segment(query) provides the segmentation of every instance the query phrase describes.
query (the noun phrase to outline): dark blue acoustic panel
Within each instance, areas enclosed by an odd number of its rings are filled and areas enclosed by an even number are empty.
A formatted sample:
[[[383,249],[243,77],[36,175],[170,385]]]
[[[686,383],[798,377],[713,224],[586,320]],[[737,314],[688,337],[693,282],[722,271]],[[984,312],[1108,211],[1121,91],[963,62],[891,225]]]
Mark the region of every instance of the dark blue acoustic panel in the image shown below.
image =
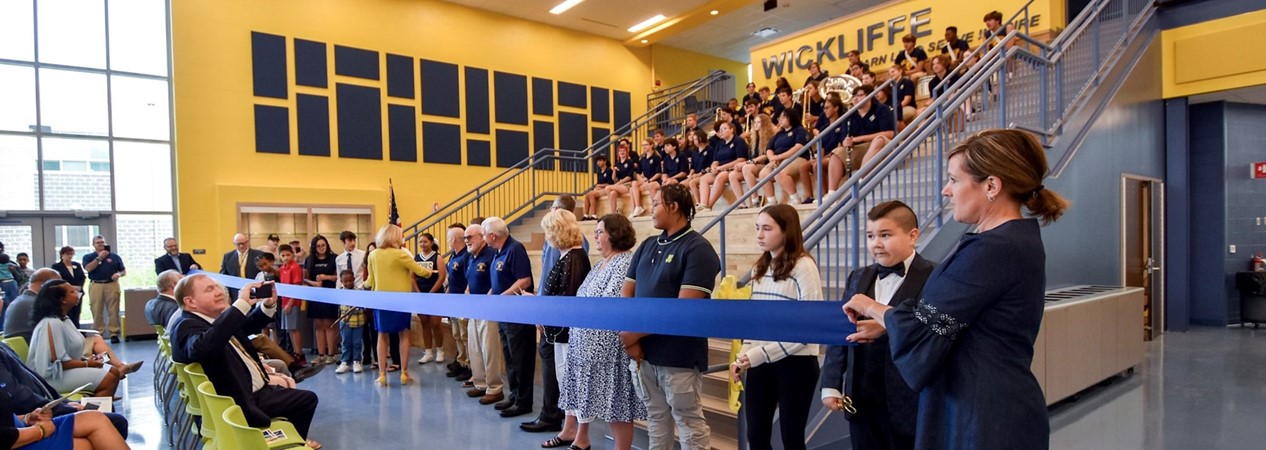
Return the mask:
[[[583,150],[589,146],[589,132],[588,119],[586,115],[582,114],[563,112],[559,112],[558,117],[558,124],[559,148],[567,150]]]
[[[606,137],[610,136],[611,132],[610,129],[602,127],[593,127],[591,130],[591,141],[590,145],[596,144]]]
[[[382,100],[380,90],[376,88],[336,83],[338,131],[338,157],[382,160],[383,154],[383,140],[382,136],[383,122],[381,106]]]
[[[335,45],[335,71],[337,75],[349,76],[374,80],[380,80],[378,52],[375,51]]]
[[[558,101],[559,105],[572,107],[583,108],[587,108],[587,95],[585,86],[576,84],[558,81]]]
[[[466,141],[467,149],[467,165],[472,166],[480,166],[487,167],[491,165],[491,146],[490,141],[482,140],[469,139]]]
[[[532,133],[533,141],[533,145],[530,151],[534,154],[539,151],[545,149],[551,149],[555,147],[555,132],[553,123],[542,121],[533,121]],[[536,167],[540,169],[553,169],[555,165],[555,159],[548,159],[537,162]]]
[[[304,94],[297,94],[297,109],[298,151],[300,155],[329,157],[331,152],[329,102],[328,97]]]
[[[294,42],[296,81],[296,85],[324,88],[328,86],[327,48],[326,43],[295,38]]]
[[[288,88],[286,54],[286,38],[282,36],[256,32],[251,32],[252,54],[253,88],[254,96],[278,98],[284,99],[288,97]]]
[[[468,67],[464,68],[465,76],[466,132],[488,134],[490,130],[489,109],[489,90],[488,71],[483,69]]]
[[[400,161],[417,162],[417,118],[415,108],[411,106],[388,104],[388,113],[389,159],[393,161]]]
[[[460,117],[460,94],[458,65],[426,60],[421,60],[421,90],[422,114],[457,118]]]
[[[591,119],[595,122],[599,122],[606,123],[610,121],[610,111],[609,90],[604,88],[594,87],[590,87],[591,107]]]
[[[494,72],[494,83],[496,95],[496,121],[500,123],[509,124],[528,125],[527,94],[527,76],[501,72]]]
[[[508,130],[496,130],[496,163],[498,167],[511,167],[527,158],[529,154],[529,137],[527,132]]]
[[[627,131],[623,129],[631,122],[631,97],[630,93],[617,90],[613,92],[613,114],[614,120],[612,124],[617,133],[623,134],[627,134]]]
[[[457,125],[423,121],[422,126],[423,150],[423,161],[427,163],[462,164],[461,143],[461,127]]]
[[[387,88],[388,96],[402,98],[413,99],[415,95],[414,72],[414,59],[411,57],[391,54],[387,54]]]
[[[549,79],[537,78],[532,78],[533,113],[539,115],[553,116],[554,112],[554,94],[553,81]]]
[[[289,116],[288,109],[283,107],[260,105],[254,105],[256,152],[267,153],[290,154]]]

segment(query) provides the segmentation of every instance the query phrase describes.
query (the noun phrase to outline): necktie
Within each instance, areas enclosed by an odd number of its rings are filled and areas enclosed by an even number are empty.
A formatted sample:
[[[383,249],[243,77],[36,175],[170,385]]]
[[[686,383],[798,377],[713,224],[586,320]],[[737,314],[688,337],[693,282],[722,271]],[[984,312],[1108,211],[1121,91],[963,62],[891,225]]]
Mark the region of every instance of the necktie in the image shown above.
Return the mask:
[[[239,277],[246,278],[246,258],[247,260],[246,254],[239,252],[238,257],[239,255]]]
[[[880,265],[878,267],[878,279],[882,279],[891,274],[895,274],[902,277],[905,275],[905,271],[904,262],[902,262],[892,267],[888,267]]]
[[[353,256],[352,252],[348,251],[346,254],[347,261],[345,270],[354,270],[353,267]]]
[[[266,385],[269,379],[268,375],[260,366],[257,358],[251,356],[245,349],[236,336],[233,336],[229,339],[231,344],[239,354],[240,356],[244,358],[249,371],[252,372],[252,380],[257,375],[263,382]],[[253,385],[251,390],[254,390]]]

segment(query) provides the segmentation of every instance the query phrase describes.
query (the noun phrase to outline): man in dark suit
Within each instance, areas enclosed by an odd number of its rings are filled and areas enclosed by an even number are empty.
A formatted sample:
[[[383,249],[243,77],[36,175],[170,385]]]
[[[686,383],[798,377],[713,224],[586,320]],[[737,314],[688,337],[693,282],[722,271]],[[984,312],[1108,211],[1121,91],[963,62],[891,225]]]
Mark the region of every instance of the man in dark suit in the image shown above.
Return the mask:
[[[850,393],[855,413],[845,413],[850,425],[852,448],[858,450],[882,449],[887,450],[913,449],[919,396],[909,388],[894,365],[886,335],[872,342],[859,343],[856,347],[830,346],[821,371],[821,399],[826,408],[837,411],[845,411],[845,393]],[[916,301],[935,265],[914,252],[918,236],[917,217],[907,205],[899,201],[880,203],[868,212],[867,242],[876,264],[854,270],[848,277],[844,301],[858,294],[867,295],[882,303],[893,305],[907,301]],[[879,326],[873,319],[859,322],[858,327]]]
[[[264,252],[260,250],[250,248],[250,242],[248,237],[241,233],[236,233],[233,238],[235,250],[228,252],[224,255],[219,273],[250,279],[255,279],[258,273],[257,260]],[[236,289],[229,289],[230,297],[235,297],[239,294]]]
[[[165,271],[170,270],[174,270],[185,276],[191,270],[200,270],[203,268],[192,257],[189,253],[184,253],[180,252],[177,240],[173,237],[168,237],[164,241],[165,254],[156,258],[154,262],[156,274],[160,274]]]
[[[293,386],[293,382],[279,375],[271,374],[259,360],[258,353],[248,336],[259,333],[265,325],[273,320],[277,309],[277,295],[262,299],[251,298],[250,291],[263,283],[251,283],[242,289],[239,299],[230,305],[223,286],[204,274],[196,274],[183,279],[177,284],[175,295],[183,311],[172,323],[172,358],[179,363],[200,363],[217,392],[231,397],[242,409],[248,424],[254,427],[267,427],[273,418],[285,417],[294,425],[296,430],[306,439],[318,401],[316,394],[279,385]]]

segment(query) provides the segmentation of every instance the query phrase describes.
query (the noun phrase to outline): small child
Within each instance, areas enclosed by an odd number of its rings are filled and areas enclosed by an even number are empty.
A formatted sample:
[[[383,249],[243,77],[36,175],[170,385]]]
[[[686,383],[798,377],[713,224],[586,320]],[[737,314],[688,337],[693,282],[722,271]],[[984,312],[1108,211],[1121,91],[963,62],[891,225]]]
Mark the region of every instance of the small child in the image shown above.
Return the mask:
[[[280,329],[289,332],[291,346],[290,350],[295,360],[302,365],[307,365],[302,346],[302,313],[304,309],[304,300],[285,297],[281,297],[282,309],[280,324]],[[282,260],[282,266],[279,272],[279,280],[280,284],[297,285],[303,284],[303,269],[295,259],[294,248],[289,245],[280,245],[279,250]]]
[[[271,253],[265,252],[255,261],[259,272],[254,280],[264,282],[276,282],[280,280],[280,275],[275,264],[275,256]],[[274,324],[270,322],[263,331],[265,336],[276,341],[275,328]]]
[[[361,355],[363,348],[362,332],[361,328],[366,324],[362,308],[346,305],[340,305],[340,333],[342,341],[342,350],[341,361],[335,372],[337,374],[345,374],[349,369],[355,373],[360,373],[364,370],[362,363],[356,356]],[[353,271],[348,268],[340,272],[340,283],[336,289],[355,290],[355,276]]]

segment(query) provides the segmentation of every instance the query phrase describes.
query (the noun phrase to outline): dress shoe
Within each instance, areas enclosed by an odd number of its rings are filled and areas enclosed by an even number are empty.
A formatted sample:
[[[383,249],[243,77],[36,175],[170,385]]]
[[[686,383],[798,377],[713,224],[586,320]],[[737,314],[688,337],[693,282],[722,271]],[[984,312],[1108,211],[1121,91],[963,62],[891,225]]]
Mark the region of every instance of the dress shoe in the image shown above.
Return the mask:
[[[525,422],[520,424],[520,429],[527,432],[558,432],[562,430],[562,425],[559,423],[542,421],[541,418],[530,422]]]
[[[494,394],[487,394],[479,399],[479,403],[483,405],[493,404],[504,400],[504,393],[496,393]]]
[[[462,383],[462,388],[472,388],[475,386],[473,382],[474,381],[468,380]]]
[[[111,344],[118,344],[120,343],[120,339],[116,336],[112,336],[110,339]]]
[[[499,411],[507,409],[514,405],[514,399],[507,399],[495,404],[494,408]]]
[[[472,388],[466,391],[466,395],[469,397],[482,397],[486,395],[486,391],[481,389]]]
[[[292,371],[293,378],[297,384],[321,372],[324,366],[306,366]]]
[[[455,381],[465,382],[470,381],[473,377],[473,371],[468,368],[463,368],[460,373],[455,376]]]
[[[529,408],[515,405],[504,409],[499,413],[501,417],[506,418],[515,417],[525,415],[531,413],[533,409]]]

